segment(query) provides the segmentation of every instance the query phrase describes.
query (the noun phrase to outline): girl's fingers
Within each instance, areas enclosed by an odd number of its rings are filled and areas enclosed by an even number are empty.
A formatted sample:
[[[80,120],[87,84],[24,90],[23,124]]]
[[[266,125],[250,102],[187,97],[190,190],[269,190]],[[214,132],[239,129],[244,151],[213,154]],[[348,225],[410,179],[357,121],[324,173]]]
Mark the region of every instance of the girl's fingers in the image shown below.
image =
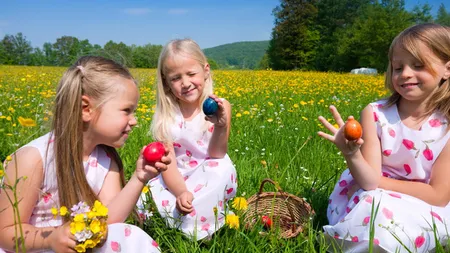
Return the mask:
[[[337,129],[323,117],[322,116],[318,116],[320,117],[318,118],[321,123],[334,135],[339,130]]]
[[[342,127],[345,123],[341,117],[335,106],[330,106],[330,110],[335,120],[339,127]]]
[[[329,141],[333,142],[335,141],[335,137],[332,135],[325,133],[321,131],[320,132],[319,130],[318,135],[325,139],[329,140]]]

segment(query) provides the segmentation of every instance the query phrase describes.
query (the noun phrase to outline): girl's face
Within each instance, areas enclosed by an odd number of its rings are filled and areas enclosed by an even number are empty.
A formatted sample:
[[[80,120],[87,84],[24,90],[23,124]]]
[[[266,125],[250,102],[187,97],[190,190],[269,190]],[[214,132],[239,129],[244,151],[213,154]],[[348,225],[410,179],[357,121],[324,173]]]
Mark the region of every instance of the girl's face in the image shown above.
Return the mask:
[[[171,91],[179,100],[180,104],[197,104],[199,99],[202,95],[205,84],[205,82],[209,76],[210,72],[210,68],[208,64],[202,65],[194,59],[178,55],[168,58],[165,63],[164,73],[165,83],[169,85]]]
[[[121,77],[116,77],[111,80],[111,85],[118,87],[114,92],[111,97],[96,110],[94,112],[93,120],[89,123],[90,134],[91,138],[95,139],[97,144],[102,144],[118,148],[123,146],[128,137],[128,135],[132,129],[137,123],[134,113],[137,107],[139,96],[138,88],[132,80]]]
[[[444,63],[437,57],[434,54],[425,44],[421,43],[420,42],[418,50],[423,55],[428,58],[430,66],[426,66],[412,55],[406,50],[398,46],[394,48],[392,59],[392,83],[394,88],[404,99],[412,101],[422,102],[428,98],[438,86],[443,77],[448,76],[449,72],[449,63]],[[436,73],[432,73],[431,69],[435,72]]]

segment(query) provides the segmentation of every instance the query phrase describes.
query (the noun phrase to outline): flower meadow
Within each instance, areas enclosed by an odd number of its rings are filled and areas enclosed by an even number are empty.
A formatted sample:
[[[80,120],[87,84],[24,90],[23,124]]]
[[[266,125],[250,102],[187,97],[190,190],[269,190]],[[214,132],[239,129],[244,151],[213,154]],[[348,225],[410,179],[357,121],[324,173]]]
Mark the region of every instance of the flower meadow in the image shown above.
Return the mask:
[[[329,195],[341,172],[346,169],[345,162],[335,146],[317,136],[317,132],[324,129],[316,118],[320,115],[332,120],[328,107],[335,104],[344,118],[352,115],[359,120],[359,112],[370,102],[388,96],[388,92],[384,87],[384,79],[383,75],[373,76],[332,73],[289,71],[285,72],[277,71],[215,70],[213,74],[216,94],[230,101],[232,105],[232,123],[228,154],[235,164],[238,174],[238,186],[237,198],[228,203],[231,212],[226,216],[227,226],[208,240],[193,242],[185,238],[180,232],[167,228],[151,205],[146,216],[150,217],[141,224],[131,215],[127,222],[142,226],[158,243],[163,252],[325,252],[327,246],[324,240],[321,227],[327,223],[326,212]],[[51,126],[53,100],[57,84],[66,68],[52,67],[34,67],[0,66],[0,157],[2,161],[10,159],[9,155],[19,147],[47,132]],[[285,240],[279,238],[277,228],[261,233],[262,226],[254,226],[252,230],[246,229],[242,217],[248,204],[244,201],[257,192],[263,178],[270,178],[277,182],[284,191],[306,199],[311,205],[315,212],[306,229],[297,237]],[[149,126],[154,112],[155,80],[156,73],[154,69],[131,69],[132,73],[139,83],[140,101],[136,113],[138,124],[134,129],[124,147],[119,150],[125,166],[125,172],[127,179],[131,174],[141,147],[153,141],[148,134]],[[264,191],[276,191],[267,184]],[[5,174],[0,167],[0,178]]]

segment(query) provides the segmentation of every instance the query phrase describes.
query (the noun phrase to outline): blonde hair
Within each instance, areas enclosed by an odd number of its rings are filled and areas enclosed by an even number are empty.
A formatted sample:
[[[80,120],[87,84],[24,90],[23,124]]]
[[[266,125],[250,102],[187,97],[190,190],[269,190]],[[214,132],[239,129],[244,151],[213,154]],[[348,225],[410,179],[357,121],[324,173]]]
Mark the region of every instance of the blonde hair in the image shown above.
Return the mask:
[[[80,201],[84,201],[91,206],[97,198],[96,194],[91,189],[86,178],[83,165],[83,144],[82,95],[85,95],[92,99],[96,105],[96,109],[101,110],[101,106],[106,100],[110,99],[117,89],[114,85],[109,82],[112,78],[118,76],[135,81],[128,70],[121,65],[111,60],[102,57],[90,56],[82,57],[65,72],[58,85],[57,89],[52,128],[54,139],[54,155],[60,205],[70,207]],[[100,145],[108,154],[118,164],[122,182],[124,184],[123,165],[117,151],[112,147]]]
[[[432,63],[429,58],[420,51],[419,47],[422,42],[425,45],[432,51],[434,55],[444,63],[450,61],[450,28],[432,23],[426,23],[413,26],[406,29],[394,38],[389,50],[389,62],[386,74],[385,81],[386,87],[393,93],[388,99],[387,105],[390,106],[394,104],[397,104],[401,97],[401,96],[394,88],[392,81],[392,62],[393,52],[395,48],[400,48],[407,51],[422,64],[427,71],[436,76],[436,71],[432,67]],[[429,115],[435,111],[442,113],[447,120],[450,120],[450,88],[449,79],[446,80],[442,79],[439,86],[434,92],[428,100],[426,106],[426,114]]]
[[[165,65],[167,60],[172,57],[179,56],[187,57],[195,60],[204,67],[208,63],[205,55],[196,42],[190,39],[177,39],[171,41],[165,45],[161,52],[158,60],[156,90],[156,108],[153,117],[150,130],[155,140],[166,142],[170,142],[173,141],[170,130],[170,127],[174,122],[175,117],[178,104],[178,100],[172,92],[169,86],[166,82],[165,73],[166,69]],[[199,100],[199,108],[202,102],[211,94],[213,93],[213,87],[212,74],[210,73],[207,77],[202,94]]]

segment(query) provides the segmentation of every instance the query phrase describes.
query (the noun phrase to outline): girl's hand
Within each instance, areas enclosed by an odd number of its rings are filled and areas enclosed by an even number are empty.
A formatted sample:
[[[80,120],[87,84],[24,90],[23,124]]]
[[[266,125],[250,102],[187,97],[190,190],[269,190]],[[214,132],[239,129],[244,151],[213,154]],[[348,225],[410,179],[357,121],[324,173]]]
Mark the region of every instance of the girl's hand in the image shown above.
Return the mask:
[[[145,146],[141,149],[139,157],[136,164],[136,169],[135,173],[137,177],[142,183],[147,184],[147,182],[151,179],[155,177],[160,173],[167,170],[168,166],[171,162],[171,160],[169,157],[169,150],[165,145],[165,155],[160,159],[162,160],[154,163],[150,163],[144,158],[143,153],[145,149]]]
[[[66,223],[58,227],[49,235],[48,239],[50,244],[50,248],[55,252],[76,252],[74,249],[76,245],[76,239],[74,235],[70,233],[70,222],[66,222]]]
[[[345,139],[344,132],[344,124],[345,124],[336,108],[334,106],[330,106],[330,110],[339,128],[337,128],[330,123],[323,117],[319,115],[319,121],[334,135],[327,134],[321,131],[318,132],[318,135],[334,143],[342,153],[344,156],[349,156],[353,154],[358,151],[361,146],[364,142],[361,138],[357,140],[353,141],[349,141]],[[352,119],[353,117],[351,116],[347,119]]]
[[[212,122],[215,126],[219,127],[223,127],[227,126],[227,116],[222,100],[215,95],[214,94],[209,96],[209,97],[213,99],[217,102],[218,106],[218,110],[217,111],[214,115],[210,116],[205,116],[205,120]]]
[[[177,196],[176,201],[176,207],[180,213],[185,214],[191,213],[194,209],[192,203],[193,199],[193,195],[191,192],[187,191],[186,191]]]

